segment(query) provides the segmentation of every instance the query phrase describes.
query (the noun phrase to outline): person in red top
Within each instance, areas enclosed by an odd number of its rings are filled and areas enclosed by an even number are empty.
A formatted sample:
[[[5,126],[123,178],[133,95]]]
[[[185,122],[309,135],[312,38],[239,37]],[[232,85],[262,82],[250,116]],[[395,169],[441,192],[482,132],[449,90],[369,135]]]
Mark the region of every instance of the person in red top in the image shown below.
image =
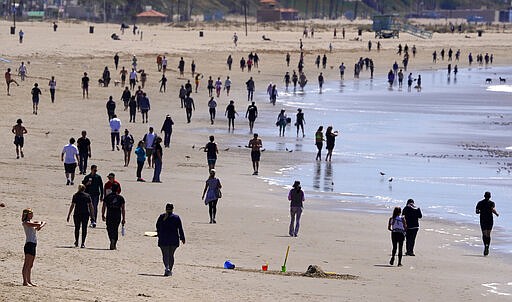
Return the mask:
[[[121,187],[120,183],[116,180],[115,179],[115,174],[111,172],[112,173],[109,173],[107,177],[108,179],[104,186],[104,196],[106,196],[112,192],[112,187],[115,183],[117,186],[116,185],[117,190],[117,194],[120,194],[121,192]]]

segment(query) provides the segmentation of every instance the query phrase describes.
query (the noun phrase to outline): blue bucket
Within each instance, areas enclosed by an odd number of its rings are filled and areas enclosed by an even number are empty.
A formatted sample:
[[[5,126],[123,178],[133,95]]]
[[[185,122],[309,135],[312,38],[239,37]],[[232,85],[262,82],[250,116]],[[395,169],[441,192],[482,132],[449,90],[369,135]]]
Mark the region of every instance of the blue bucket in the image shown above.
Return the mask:
[[[224,263],[224,268],[227,269],[234,269],[235,267],[236,266],[232,263],[231,262],[230,260],[226,260]]]

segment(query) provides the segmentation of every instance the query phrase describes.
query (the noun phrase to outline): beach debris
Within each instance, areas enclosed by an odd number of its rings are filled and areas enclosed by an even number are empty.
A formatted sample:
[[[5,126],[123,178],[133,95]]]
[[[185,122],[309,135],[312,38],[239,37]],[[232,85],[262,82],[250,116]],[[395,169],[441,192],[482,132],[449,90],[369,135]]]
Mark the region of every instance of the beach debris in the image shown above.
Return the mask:
[[[185,157],[188,161],[191,157],[189,155],[186,155]]]
[[[195,149],[195,145],[194,146],[193,144],[192,149]]]
[[[229,151],[230,148],[226,148],[226,149],[223,150],[225,151]]]
[[[378,173],[382,176],[386,175],[387,174],[381,171]]]
[[[293,150],[286,148],[285,148],[287,152],[293,152]]]
[[[393,181],[393,177],[390,177],[388,180],[388,182],[392,182]]]
[[[48,136],[50,133],[50,131],[48,131],[44,133],[46,134],[44,135]]]
[[[141,293],[140,293],[136,296],[143,297],[150,297],[152,296],[147,294]]]
[[[324,272],[320,266],[316,265],[309,265],[304,275],[305,276],[309,277],[324,278],[327,276],[326,272]]]

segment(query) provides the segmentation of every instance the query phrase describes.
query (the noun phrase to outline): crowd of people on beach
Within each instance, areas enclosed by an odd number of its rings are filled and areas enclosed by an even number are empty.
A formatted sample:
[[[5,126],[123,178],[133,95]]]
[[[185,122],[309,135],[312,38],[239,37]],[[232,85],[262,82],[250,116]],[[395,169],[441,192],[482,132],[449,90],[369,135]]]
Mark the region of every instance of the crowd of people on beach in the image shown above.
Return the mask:
[[[126,222],[126,201],[121,194],[121,185],[115,178],[115,174],[110,171],[105,184],[98,172],[98,165],[92,164],[87,175],[88,161],[92,156],[92,149],[87,130],[83,130],[77,141],[72,136],[62,150],[61,154],[67,185],[74,186],[76,167],[84,177],[72,198],[67,217],[68,223],[73,213],[75,247],[85,248],[88,227],[96,228],[98,221],[98,211],[101,211],[101,219],[105,222],[111,250],[117,249],[119,225],[123,236]],[[128,128],[124,128],[114,96],[110,96],[105,106],[110,130],[111,152],[123,150],[124,167],[129,167],[132,152],[136,155],[137,166],[135,175],[138,182],[146,182],[141,174],[147,161],[147,169],[153,169],[152,183],[159,183],[163,165],[163,148],[170,148],[174,122],[170,114],[166,114],[159,136],[152,125],[140,140],[135,139]],[[145,69],[141,69],[137,57],[133,54],[130,72],[122,65],[118,81],[106,65],[98,81],[102,87],[108,87],[113,80],[115,88],[120,85],[123,111],[128,111],[130,123],[136,123],[136,114],[140,111],[142,123],[149,123],[149,113],[152,109],[148,93],[144,90],[149,81]],[[415,256],[414,247],[422,213],[410,198],[405,208],[395,207],[388,223],[393,249],[389,264],[393,265],[398,252],[398,266],[402,266],[402,245],[406,240],[406,256]],[[180,217],[174,213],[174,205],[169,202],[155,224],[165,270],[164,276],[172,275],[174,254],[180,243],[185,244],[185,236]],[[210,223],[217,224],[217,204],[222,195],[222,184],[217,176],[216,163],[219,151],[215,138],[212,134],[207,144],[202,148],[206,154],[209,176],[206,181],[201,198],[208,207]],[[254,130],[255,122],[260,116],[255,100],[256,82],[250,75],[245,84],[248,105],[245,115],[249,123],[249,133],[253,135],[246,147],[250,149],[253,175],[258,175],[261,156],[264,151],[262,139]],[[191,123],[195,105],[192,95],[199,93],[204,73],[198,73],[195,61],[190,62],[191,77],[196,89],[185,75],[186,63],[182,56],[178,63],[178,80],[185,80],[176,97],[185,110],[187,123]],[[36,232],[45,226],[46,222],[33,220],[33,210],[25,209],[21,215],[26,236],[25,261],[23,268],[23,285],[34,286],[31,277],[31,269],[35,260],[37,239]],[[209,75],[206,86],[210,124],[214,125],[217,107],[223,91],[228,99],[233,85],[240,88],[242,81],[234,85],[228,74],[223,82],[220,76]],[[298,236],[305,197],[300,181],[296,180],[288,194],[290,205],[290,223],[288,233],[292,238]],[[476,213],[480,214],[484,246],[484,255],[488,255],[493,222],[492,214],[498,216],[494,204],[490,199],[490,193],[486,192],[483,200],[477,204]],[[324,134],[322,124],[315,132],[314,139],[317,149],[316,160],[321,161],[324,142],[327,150],[325,161],[331,162],[336,139],[340,132],[328,125]],[[291,84],[295,93],[298,84],[302,91],[308,82],[305,73],[303,43],[300,39],[298,69],[285,72],[284,84],[286,92]],[[390,87],[397,83],[401,89],[409,62],[409,47],[399,44],[397,54],[402,58],[400,67],[396,60],[387,76]],[[20,118],[12,128],[17,159],[24,158],[24,137],[28,132]],[[156,69],[161,75],[158,85],[160,93],[167,93],[169,57],[159,54],[156,58]],[[261,57],[255,52],[250,52],[247,57],[241,57],[239,64],[241,71],[251,73],[261,65]],[[370,71],[370,79],[374,78],[374,59],[361,57],[354,65],[354,78],[358,79],[362,70]],[[306,119],[302,108],[297,108],[294,125],[297,139],[306,137]],[[228,123],[228,132],[235,132],[235,120],[238,115],[235,100],[229,100],[224,113]],[[283,137],[292,120],[282,108],[277,116],[276,125],[279,129],[279,137]],[[36,82],[31,90],[34,116],[38,114],[41,90]],[[278,84],[270,83],[267,87],[268,102],[275,106],[278,99]],[[84,71],[81,81],[82,99],[89,99],[90,77]],[[313,64],[318,70],[327,68],[328,58],[325,54],[316,56]],[[410,72],[407,78],[408,92],[415,81],[417,90],[421,92],[421,74],[414,78]],[[48,83],[51,102],[55,102],[57,83],[52,75]],[[492,64],[494,58],[492,54],[479,54],[476,61],[480,64]],[[5,74],[8,96],[12,84],[19,85],[8,68]],[[447,51],[447,60],[458,62],[461,55],[460,48],[454,52],[451,48]],[[17,71],[21,81],[29,79],[27,67],[23,61]],[[432,55],[434,63],[445,59],[445,50],[441,49],[439,58],[436,50]],[[341,80],[344,80],[347,68],[343,62],[338,67]],[[319,93],[326,79],[321,71],[318,76]],[[230,53],[226,61],[228,72],[232,70],[233,58]],[[120,58],[119,53],[114,54],[114,70],[118,70]],[[288,51],[285,58],[286,66],[290,66],[291,56]],[[416,57],[417,52],[415,44],[412,48],[412,58]],[[233,40],[236,47],[239,39],[235,32]],[[309,36],[314,38],[314,30],[311,26]],[[308,39],[308,31],[305,27],[303,37]],[[367,48],[370,52],[373,46],[369,40]],[[470,52],[468,58],[470,66],[473,60]],[[381,43],[377,42],[377,51],[381,50]],[[456,76],[458,68],[456,64],[453,69]],[[451,63],[448,67],[448,74],[452,72]],[[20,33],[20,44],[24,37]],[[127,78],[130,86],[125,86]]]

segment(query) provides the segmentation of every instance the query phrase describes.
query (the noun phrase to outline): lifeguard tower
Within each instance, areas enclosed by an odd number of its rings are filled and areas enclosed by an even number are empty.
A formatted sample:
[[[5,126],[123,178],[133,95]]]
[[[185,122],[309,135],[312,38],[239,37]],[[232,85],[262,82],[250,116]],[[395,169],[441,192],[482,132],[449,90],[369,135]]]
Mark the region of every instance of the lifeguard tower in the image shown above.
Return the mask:
[[[375,33],[375,38],[399,38],[400,31],[405,32],[410,34],[424,39],[428,38],[432,38],[433,33],[424,29],[420,27],[414,26],[410,24],[401,23],[399,15],[394,14],[392,15],[381,15],[373,17],[373,22],[372,29]]]

